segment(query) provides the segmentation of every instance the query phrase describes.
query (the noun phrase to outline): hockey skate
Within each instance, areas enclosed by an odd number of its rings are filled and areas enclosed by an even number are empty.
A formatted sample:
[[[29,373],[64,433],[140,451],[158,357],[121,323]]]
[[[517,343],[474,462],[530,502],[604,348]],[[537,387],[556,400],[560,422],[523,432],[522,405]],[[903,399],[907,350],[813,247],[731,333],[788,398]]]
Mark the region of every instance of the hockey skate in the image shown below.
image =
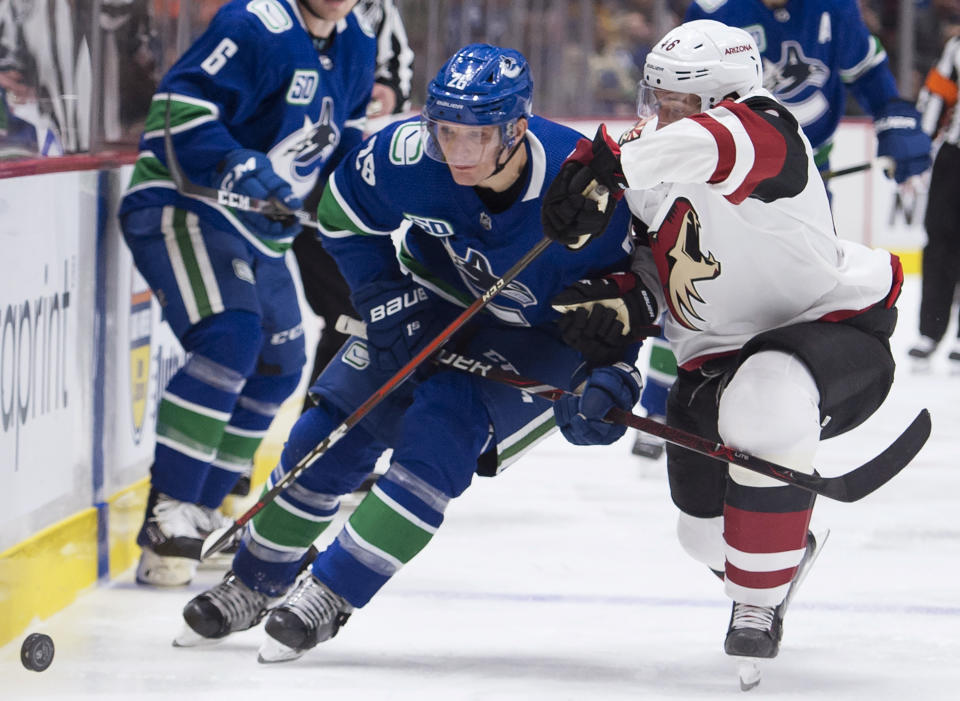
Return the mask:
[[[251,473],[248,472],[244,474],[239,478],[231,489],[229,495],[244,497],[249,495],[251,490]]]
[[[265,624],[267,638],[259,650],[258,659],[261,663],[283,662],[296,659],[318,644],[335,636],[341,626],[345,624],[353,610],[351,605],[310,574],[306,574],[300,581],[298,585],[269,615]]]
[[[954,375],[960,374],[960,341],[959,341],[950,352],[948,356],[948,359],[950,367],[950,373]]]
[[[921,335],[917,341],[907,353],[910,358],[913,371],[918,372],[924,372],[929,371],[931,363],[932,356],[936,350],[938,342],[929,337]]]
[[[652,460],[658,460],[665,450],[665,441],[660,437],[638,431],[631,450],[632,454]],[[652,415],[647,417],[662,424],[665,423],[665,417],[658,415]]]
[[[182,613],[185,624],[173,642],[174,647],[190,647],[217,643],[231,633],[248,629],[259,623],[267,612],[271,602],[278,601],[247,587],[231,570],[219,584],[194,598],[185,606]]]
[[[136,575],[137,583],[160,586],[178,586],[188,584],[196,572],[204,539],[210,531],[215,511],[193,503],[180,501],[152,489],[148,499],[145,520],[137,537],[137,543],[142,549]]]
[[[829,529],[816,534],[808,532],[806,549],[783,602],[776,606],[759,606],[737,602],[733,603],[730,621],[724,644],[725,654],[743,658],[739,668],[740,688],[745,692],[757,686],[760,681],[759,660],[775,658],[778,654],[783,632],[783,619],[790,604],[819,554],[829,535]]]

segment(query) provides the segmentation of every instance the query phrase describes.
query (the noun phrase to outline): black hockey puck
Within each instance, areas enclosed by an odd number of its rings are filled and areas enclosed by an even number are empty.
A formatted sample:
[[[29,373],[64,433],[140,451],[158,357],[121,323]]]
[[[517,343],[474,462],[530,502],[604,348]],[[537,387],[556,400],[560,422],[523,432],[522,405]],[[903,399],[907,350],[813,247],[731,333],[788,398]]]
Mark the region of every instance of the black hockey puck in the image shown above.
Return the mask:
[[[54,644],[52,640],[48,635],[37,633],[32,633],[24,641],[21,647],[21,659],[23,666],[30,670],[41,672],[47,669],[52,662],[54,655]]]

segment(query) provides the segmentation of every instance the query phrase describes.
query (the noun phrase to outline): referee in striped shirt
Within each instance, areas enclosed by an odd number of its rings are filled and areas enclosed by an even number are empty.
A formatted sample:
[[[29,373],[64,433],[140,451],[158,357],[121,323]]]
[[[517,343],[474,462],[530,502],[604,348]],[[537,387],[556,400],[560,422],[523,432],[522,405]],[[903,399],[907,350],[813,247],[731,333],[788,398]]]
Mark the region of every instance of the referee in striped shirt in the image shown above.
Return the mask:
[[[921,362],[928,361],[947,331],[957,283],[960,279],[960,155],[960,110],[956,110],[960,72],[960,37],[953,37],[948,41],[938,62],[930,69],[916,105],[922,116],[922,126],[925,132],[940,141],[940,147],[933,165],[924,224],[928,239],[922,255],[922,286],[919,325],[920,338],[908,354]],[[956,371],[960,371],[960,336],[950,350],[949,359]]]

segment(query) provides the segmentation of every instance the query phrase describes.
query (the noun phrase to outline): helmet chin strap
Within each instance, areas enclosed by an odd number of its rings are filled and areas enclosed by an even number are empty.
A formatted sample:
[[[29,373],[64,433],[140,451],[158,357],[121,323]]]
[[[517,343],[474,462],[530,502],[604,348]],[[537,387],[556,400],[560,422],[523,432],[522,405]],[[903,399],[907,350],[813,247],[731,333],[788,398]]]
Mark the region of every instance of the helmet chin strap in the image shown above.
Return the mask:
[[[501,163],[498,162],[498,164],[494,170],[487,178],[493,177],[501,172],[509,163],[518,150],[523,144],[523,138],[521,137],[517,139],[517,143],[513,146],[509,152],[507,159]]]

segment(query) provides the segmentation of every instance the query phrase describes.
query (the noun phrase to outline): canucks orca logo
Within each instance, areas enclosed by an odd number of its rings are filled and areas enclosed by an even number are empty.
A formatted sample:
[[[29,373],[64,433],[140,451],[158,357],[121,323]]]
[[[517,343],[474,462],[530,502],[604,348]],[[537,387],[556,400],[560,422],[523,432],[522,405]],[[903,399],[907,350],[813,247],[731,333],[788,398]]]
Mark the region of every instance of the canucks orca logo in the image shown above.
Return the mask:
[[[452,261],[469,290],[476,296],[480,296],[494,285],[500,276],[494,273],[488,259],[481,253],[469,247],[465,257],[460,257],[452,248],[448,239],[444,239],[444,244]],[[499,294],[497,298],[505,298],[515,303],[521,308],[537,304],[537,299],[527,285],[514,280],[507,284]],[[520,326],[530,326],[530,322],[525,318],[521,310],[491,303],[486,308],[501,320],[508,324]]]
[[[830,70],[824,63],[815,58],[806,56],[798,42],[791,40],[781,44],[781,59],[775,63],[765,61],[764,72],[764,86],[782,100],[789,100],[809,86],[819,88],[825,85],[830,75]]]
[[[323,97],[321,111],[316,123],[305,114],[303,128],[292,133],[276,145],[268,154],[276,172],[290,182],[295,195],[302,198],[309,193],[316,181],[317,173],[325,162],[330,158],[340,141],[340,129],[334,121],[334,103],[332,97]]]
[[[311,125],[313,128],[299,145],[294,163],[299,172],[304,172],[318,160],[325,163],[339,144],[340,132],[333,120],[333,99],[325,96],[322,103],[321,115],[317,124],[312,126],[306,117],[303,131],[308,132]]]

